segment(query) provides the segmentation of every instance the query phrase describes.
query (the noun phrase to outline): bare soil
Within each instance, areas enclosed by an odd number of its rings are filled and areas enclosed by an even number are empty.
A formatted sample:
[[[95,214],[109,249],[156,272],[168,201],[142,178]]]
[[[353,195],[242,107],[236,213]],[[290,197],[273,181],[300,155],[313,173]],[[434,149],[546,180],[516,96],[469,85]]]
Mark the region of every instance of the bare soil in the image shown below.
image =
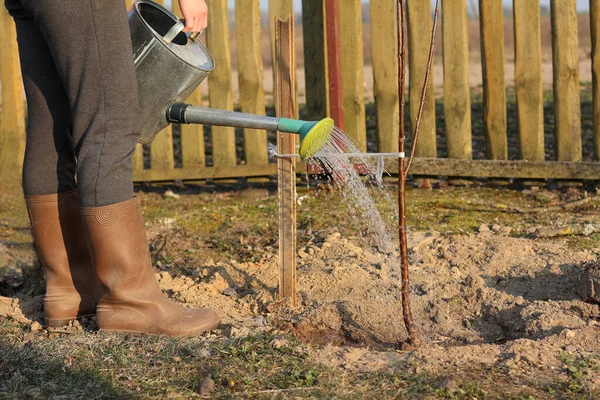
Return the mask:
[[[299,305],[295,308],[278,298],[278,260],[275,242],[259,242],[238,225],[230,228],[232,244],[246,250],[238,252],[239,258],[220,257],[210,251],[209,237],[193,237],[177,223],[182,217],[195,218],[194,210],[183,206],[184,213],[149,219],[147,231],[157,271],[156,276],[164,292],[173,299],[190,306],[208,306],[217,309],[223,318],[223,326],[210,340],[241,339],[263,332],[291,335],[301,342],[312,363],[351,373],[404,370],[408,373],[424,373],[442,376],[450,371],[502,371],[508,380],[502,384],[513,389],[512,379],[524,386],[549,387],[564,378],[564,365],[566,360],[600,360],[600,306],[582,301],[578,293],[580,278],[586,267],[595,263],[599,249],[573,245],[569,238],[542,239],[526,234],[518,224],[482,223],[470,231],[440,232],[433,226],[426,230],[414,230],[409,233],[413,313],[425,339],[424,346],[414,351],[398,351],[399,343],[407,338],[402,319],[397,258],[376,252],[349,230],[326,229],[302,240],[298,253],[298,283]],[[14,321],[33,333],[43,331],[40,287],[21,291],[10,297],[0,297],[0,316]],[[29,275],[35,260],[32,245],[0,245],[0,254],[4,267],[2,285],[18,288]],[[577,380],[591,396],[600,390],[600,374],[592,372]],[[597,211],[573,212],[578,223],[598,221]],[[243,200],[260,205],[271,195],[266,191],[255,191]],[[552,191],[537,191],[534,195],[547,200]],[[157,200],[157,195],[141,195],[150,202]],[[92,320],[84,329],[95,329]],[[570,215],[562,215],[560,219],[568,220]],[[170,255],[160,258],[161,251]],[[554,199],[565,198],[554,193]],[[597,371],[595,361],[591,370]]]

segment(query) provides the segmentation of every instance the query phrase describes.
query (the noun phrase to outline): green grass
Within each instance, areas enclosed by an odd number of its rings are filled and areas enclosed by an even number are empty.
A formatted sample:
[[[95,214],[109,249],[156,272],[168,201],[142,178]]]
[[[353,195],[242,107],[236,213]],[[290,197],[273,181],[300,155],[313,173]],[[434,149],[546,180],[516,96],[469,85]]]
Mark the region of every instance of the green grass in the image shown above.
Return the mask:
[[[548,392],[551,394],[561,394],[563,398],[580,400],[595,399],[600,396],[600,390],[589,390],[587,381],[600,373],[600,359],[580,356],[576,356],[566,353],[562,353],[559,358],[562,363],[567,376],[567,380],[561,384],[548,386]]]

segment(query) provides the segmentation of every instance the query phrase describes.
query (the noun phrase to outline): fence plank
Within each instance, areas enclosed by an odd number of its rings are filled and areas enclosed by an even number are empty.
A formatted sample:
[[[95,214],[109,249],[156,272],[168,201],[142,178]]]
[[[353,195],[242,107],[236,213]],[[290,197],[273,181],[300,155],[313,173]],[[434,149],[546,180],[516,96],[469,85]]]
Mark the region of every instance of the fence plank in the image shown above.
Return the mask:
[[[227,0],[210,0],[207,5],[209,10],[207,34],[207,44],[217,66],[208,76],[209,92],[209,101],[210,107],[227,110],[233,110],[232,89],[232,80],[228,4]],[[236,166],[235,134],[234,129],[229,127],[220,127],[212,126],[212,140],[213,166]]]
[[[302,0],[302,19],[304,39],[303,41],[304,51],[304,58],[311,61],[304,63],[305,79],[306,105],[306,119],[311,120],[319,120],[329,115],[329,107],[327,65],[326,53],[325,26],[325,6],[324,0]]]
[[[364,64],[362,30],[362,8],[360,0],[346,0],[338,4],[340,27],[340,56],[342,71],[342,104],[344,112],[344,128],[356,143],[361,151],[366,151],[366,132],[364,98]]]
[[[398,94],[396,85],[389,83],[398,81],[398,62],[397,57],[398,45],[396,40],[388,40],[396,35],[397,28],[396,13],[396,2],[385,0],[371,0],[370,5],[372,46],[372,58],[374,81],[374,94],[377,111],[378,152],[396,152],[398,147]]]
[[[205,165],[205,153],[203,125],[198,124],[180,124],[181,134],[181,141],[182,163],[183,167]],[[201,92],[199,87],[198,89],[194,91],[186,101],[187,103],[195,105],[201,105]],[[181,18],[182,14],[177,0],[172,0],[172,4],[173,12]]]
[[[174,157],[172,135],[172,126],[170,125],[159,132],[150,147],[150,154],[151,168],[155,169],[170,169],[174,168]],[[158,4],[164,5],[164,0],[156,0]]]
[[[562,161],[580,161],[582,157],[581,128],[579,75],[579,62],[577,0],[551,0],[553,59],[555,122],[555,132],[557,140],[557,160]]]
[[[265,177],[277,174],[277,166],[274,164],[262,164],[253,166],[245,165],[229,166],[207,167],[201,167],[195,166],[184,168],[179,168],[168,170],[156,170],[148,169],[134,173],[134,182],[161,182],[179,180],[190,180],[195,181],[207,179],[224,179],[242,177]],[[298,168],[298,173],[302,173],[301,168]]]
[[[22,165],[25,146],[25,102],[23,91],[14,21],[8,14],[6,8],[0,6],[0,71],[1,93],[0,124],[0,191],[20,190]]]
[[[487,158],[494,160],[503,160],[508,159],[508,153],[506,103],[506,94],[504,74],[504,65],[505,61],[504,44],[503,7],[502,0],[479,0],[483,79],[484,93],[484,125],[486,136]]]
[[[600,162],[574,162],[503,160],[468,160],[437,158],[415,158],[411,171],[413,175],[478,177],[487,178],[516,178],[535,179],[600,180]],[[277,173],[276,164],[265,164],[254,166],[239,165],[234,167],[213,167],[201,168],[193,167],[182,169],[155,171],[148,169],[134,176],[134,182],[154,182],[180,180],[196,180],[230,178],[245,176],[268,176]],[[385,169],[391,171],[397,169],[397,162],[385,161]],[[302,165],[297,165],[297,173],[303,173]]]
[[[545,160],[544,140],[542,69],[541,48],[540,11],[538,2],[533,2],[529,0],[514,0],[513,14],[514,18],[515,52],[515,86],[520,149],[520,159],[534,161],[541,161]]]
[[[471,122],[468,46],[467,18],[466,1],[449,1],[444,3],[442,8],[443,24],[443,54],[444,76],[444,112],[447,134],[448,158],[472,159]]]
[[[593,100],[593,115],[594,137],[594,155],[596,159],[600,159],[600,0],[590,0],[590,21],[592,48],[591,55],[592,60]]]
[[[413,132],[415,122],[417,118],[427,66],[431,38],[432,18],[432,12],[430,0],[407,0],[408,48],[409,74],[409,97],[410,119]],[[419,140],[414,154],[419,157],[437,157],[436,140],[436,130],[434,84],[433,72],[430,76],[420,128]],[[385,39],[381,43],[385,45]]]
[[[279,215],[279,293],[281,298],[290,298],[292,306],[296,306],[296,171],[296,158],[278,158],[277,162],[278,180]],[[277,117],[292,118],[294,114],[293,96],[295,84],[295,77],[291,67],[295,65],[294,26],[294,18],[288,18],[285,22],[279,18],[275,19],[276,50],[277,62],[275,66],[277,79],[275,84],[277,88],[276,109]],[[279,151],[289,155],[295,153],[295,135],[278,132],[277,143]]]
[[[174,158],[172,136],[172,127],[169,126],[158,133],[156,137],[150,146],[150,154],[151,168],[162,169],[169,169],[174,168]]]
[[[136,174],[144,170],[144,160],[143,156],[144,150],[143,144],[139,143],[136,146],[135,151],[132,158],[132,162],[133,166],[134,174]]]
[[[452,176],[492,178],[557,179],[577,180],[581,179],[600,180],[600,162],[562,162],[540,161],[533,162],[518,160],[471,160],[449,159],[415,158],[411,173],[422,175],[445,176]],[[386,169],[393,170],[394,163],[390,163],[389,167],[386,163]]]
[[[259,0],[236,0],[235,4],[236,32],[240,102],[242,112],[265,115],[265,105],[263,83],[263,67],[261,49],[260,7]],[[244,129],[244,144],[246,164],[259,164],[268,163],[267,142],[266,130]]]

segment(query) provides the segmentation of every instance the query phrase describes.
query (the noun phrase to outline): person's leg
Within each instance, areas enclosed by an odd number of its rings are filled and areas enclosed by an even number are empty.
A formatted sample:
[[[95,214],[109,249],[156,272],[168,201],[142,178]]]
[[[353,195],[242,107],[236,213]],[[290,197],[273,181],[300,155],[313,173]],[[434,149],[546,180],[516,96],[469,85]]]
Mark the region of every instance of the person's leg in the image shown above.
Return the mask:
[[[70,136],[71,115],[67,97],[44,38],[30,14],[26,11],[18,0],[6,0],[6,7],[15,19],[23,79],[28,106],[28,117],[26,147],[23,170],[23,187],[33,235],[38,255],[46,277],[46,292],[44,298],[44,314],[47,325],[60,327],[79,316],[95,314],[97,302],[102,292],[95,274],[80,215],[75,180],[75,159]]]
[[[25,195],[42,195],[68,191],[75,188],[75,158],[70,136],[71,118],[70,109],[66,94],[43,36],[29,13],[24,9],[19,0],[5,0],[6,7],[15,20],[23,80],[28,107],[26,146],[23,168],[23,188]]]
[[[81,213],[97,276],[105,292],[97,305],[97,326],[104,330],[165,334],[173,336],[194,335],[213,329],[220,324],[220,317],[211,309],[190,309],[169,301],[162,293],[154,277],[139,201],[133,197],[131,157],[139,136],[137,86],[130,37],[123,0],[22,0],[32,14],[49,47],[59,74],[64,83],[72,112],[73,133],[77,158],[77,178],[81,201]]]
[[[85,207],[105,206],[133,198],[132,169],[131,159],[139,136],[137,84],[133,61],[129,30],[124,1],[117,0],[22,0],[25,7],[31,14],[37,26],[43,34],[66,92],[72,117],[73,142],[77,161],[77,180],[81,204]]]

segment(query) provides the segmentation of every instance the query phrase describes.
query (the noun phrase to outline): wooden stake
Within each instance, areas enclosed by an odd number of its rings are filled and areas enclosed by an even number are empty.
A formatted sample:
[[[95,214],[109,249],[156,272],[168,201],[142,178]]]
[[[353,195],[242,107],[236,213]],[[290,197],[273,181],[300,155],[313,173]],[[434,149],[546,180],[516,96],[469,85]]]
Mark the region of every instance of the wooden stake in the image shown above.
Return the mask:
[[[290,298],[292,306],[296,306],[296,190],[295,181],[296,171],[295,158],[278,158],[278,168],[279,228],[279,293],[281,298]],[[295,65],[294,36],[294,24],[293,17],[291,16],[285,21],[275,17],[275,49],[276,61],[275,65],[276,71],[276,113],[278,117],[293,118],[295,114],[293,96],[295,84],[295,76],[291,67]],[[295,153],[295,138],[293,134],[278,132],[277,139],[278,152],[285,154]]]

